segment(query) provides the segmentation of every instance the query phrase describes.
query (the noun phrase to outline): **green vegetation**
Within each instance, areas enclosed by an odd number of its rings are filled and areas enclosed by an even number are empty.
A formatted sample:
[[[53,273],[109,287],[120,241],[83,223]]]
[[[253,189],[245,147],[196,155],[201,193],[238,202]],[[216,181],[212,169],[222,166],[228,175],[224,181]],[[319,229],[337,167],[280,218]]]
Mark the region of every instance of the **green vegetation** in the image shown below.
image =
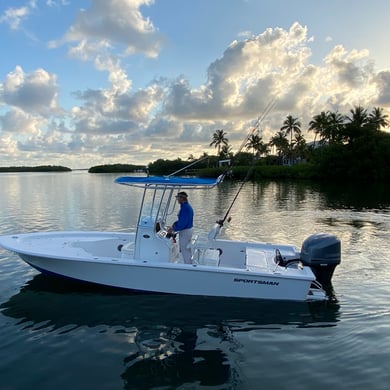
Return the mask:
[[[254,180],[267,179],[320,179],[316,166],[308,163],[302,164],[304,163],[291,166],[269,165],[243,166],[233,166],[229,171],[228,178],[243,180],[250,170],[250,174],[249,178]],[[226,169],[220,168],[206,168],[197,170],[197,174],[202,177],[216,177],[221,174],[226,172]]]
[[[164,175],[173,173],[181,170],[181,174],[196,174],[203,169],[216,166],[218,162],[218,157],[214,156],[209,156],[205,154],[199,158],[199,160],[193,168],[188,166],[197,159],[192,157],[187,161],[178,158],[174,160],[169,160],[159,159],[152,163],[148,164],[149,173],[155,175]]]
[[[147,168],[143,165],[121,164],[112,164],[110,165],[101,165],[92,167],[87,171],[90,173],[124,173],[141,171],[145,171]]]
[[[371,181],[385,181],[390,179],[390,134],[379,132],[370,135],[366,134],[358,138],[351,144],[344,145],[340,144],[329,145],[316,151],[313,160],[318,170],[318,176],[322,178],[349,179]]]
[[[376,107],[369,113],[361,105],[350,110],[350,116],[344,115],[337,112],[322,112],[310,121],[308,131],[315,132],[315,139],[312,144],[308,145],[302,135],[301,122],[289,114],[278,132],[270,139],[269,143],[264,143],[259,135],[252,133],[248,138],[245,148],[253,150],[252,164],[248,160],[248,155],[240,151],[235,155],[223,151],[229,148],[226,135],[223,130],[218,130],[214,133],[212,145],[218,147],[223,144],[222,148],[218,149],[220,159],[232,158],[233,166],[231,170],[233,177],[243,178],[251,165],[252,171],[251,178],[293,178],[347,180],[383,181],[390,180],[390,133],[382,132],[380,128],[387,127],[389,123],[381,108]],[[198,174],[214,176],[222,171],[219,167],[214,169],[200,170]],[[273,148],[274,154],[270,154]]]
[[[0,172],[67,172],[71,171],[71,169],[67,167],[59,166],[46,165],[42,165],[42,166],[29,167],[23,166],[18,167],[14,166],[8,167],[0,167]]]

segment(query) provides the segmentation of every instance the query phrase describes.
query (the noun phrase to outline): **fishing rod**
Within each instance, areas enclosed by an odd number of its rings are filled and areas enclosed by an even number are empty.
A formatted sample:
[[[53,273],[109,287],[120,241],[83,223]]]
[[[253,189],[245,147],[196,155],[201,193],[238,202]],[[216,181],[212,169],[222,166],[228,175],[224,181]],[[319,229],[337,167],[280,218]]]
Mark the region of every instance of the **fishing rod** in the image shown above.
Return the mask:
[[[261,115],[259,115],[254,125],[248,133],[241,144],[236,155],[238,155],[247,144],[251,137],[255,132],[259,130],[259,128],[260,124],[274,107],[276,103],[276,98],[273,98],[266,106],[264,110]],[[231,168],[233,164],[231,164],[225,171],[222,175],[223,179],[231,169]]]
[[[259,115],[255,123],[255,124],[244,139],[237,153],[240,153],[247,143],[252,135],[257,131],[259,130],[259,128],[260,124],[271,111],[274,107],[276,103],[276,99],[274,98],[267,104],[264,110],[261,115]]]
[[[249,140],[252,135],[259,129],[260,124],[271,111],[274,107],[276,103],[276,99],[274,98],[268,103],[263,112],[257,119],[254,126],[249,132],[242,143],[239,149],[238,153],[240,153]],[[256,160],[253,158],[251,165],[247,172],[245,177],[240,186],[223,218],[216,222],[222,227],[227,218],[229,223],[230,217],[228,220],[228,216],[242,189],[245,184],[249,179],[254,169],[255,164]]]
[[[274,107],[276,103],[276,98],[273,98],[266,106],[264,110],[261,115],[259,115],[254,125],[248,133],[244,139],[238,150],[238,155],[247,144],[250,138],[255,132],[259,130],[260,123],[264,120]],[[251,166],[248,170],[246,175],[233,199],[228,209],[223,218],[216,222],[222,227],[228,216],[243,187],[250,177],[253,171],[255,163],[255,158],[253,158]],[[210,157],[206,155],[199,159],[172,173],[167,177],[173,176],[204,160],[205,159]],[[220,182],[222,182],[224,178],[231,169],[230,165],[221,176]],[[228,222],[231,220],[229,218]]]
[[[260,124],[272,109],[274,107],[276,98],[275,100],[275,98],[268,103],[263,112],[257,119],[254,126],[253,127],[249,132],[243,141],[237,153],[240,153],[247,143],[250,138],[258,129]],[[179,173],[200,162],[210,157],[206,155],[189,164],[178,170],[168,175],[168,177],[173,176]],[[222,174],[222,180],[226,175],[231,166]]]

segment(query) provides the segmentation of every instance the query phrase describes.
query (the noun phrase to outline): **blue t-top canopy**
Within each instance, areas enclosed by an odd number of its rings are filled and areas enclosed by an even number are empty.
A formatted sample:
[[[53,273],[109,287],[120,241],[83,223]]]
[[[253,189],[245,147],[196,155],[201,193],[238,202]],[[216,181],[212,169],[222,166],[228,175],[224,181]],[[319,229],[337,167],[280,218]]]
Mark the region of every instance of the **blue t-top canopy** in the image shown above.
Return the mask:
[[[126,176],[120,177],[115,180],[115,183],[137,187],[148,188],[146,187],[155,188],[171,188],[178,187],[190,189],[199,188],[211,188],[219,184],[222,180],[222,175],[217,178],[192,178],[186,177],[164,176],[150,176],[146,177],[134,176]]]

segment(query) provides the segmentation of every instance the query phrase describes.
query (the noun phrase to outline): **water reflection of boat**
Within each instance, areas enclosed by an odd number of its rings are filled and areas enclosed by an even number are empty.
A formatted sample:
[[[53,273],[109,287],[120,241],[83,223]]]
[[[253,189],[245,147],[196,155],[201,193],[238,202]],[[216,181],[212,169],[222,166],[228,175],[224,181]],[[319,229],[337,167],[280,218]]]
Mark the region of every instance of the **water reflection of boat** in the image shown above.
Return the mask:
[[[55,333],[63,335],[69,332],[77,332],[77,328],[91,328],[109,337],[112,331],[122,334],[128,344],[126,348],[128,352],[123,356],[124,369],[121,375],[125,388],[149,388],[165,386],[173,388],[186,384],[195,383],[205,386],[224,386],[235,381],[236,372],[235,351],[241,347],[237,337],[256,331],[262,332],[267,331],[285,333],[284,330],[293,328],[334,327],[338,323],[338,305],[327,302],[256,301],[251,299],[220,298],[156,294],[135,294],[128,291],[69,281],[38,274],[31,280],[16,294],[0,306],[3,315],[16,319],[18,327],[41,334]]]
[[[300,252],[294,245],[276,244],[222,239],[218,237],[223,224],[223,219],[218,221],[210,231],[194,236],[187,247],[190,264],[185,264],[179,251],[175,234],[171,234],[167,224],[169,218],[175,218],[175,191],[211,188],[219,184],[221,179],[210,179],[170,177],[137,177],[119,177],[116,182],[123,185],[142,188],[144,192],[136,233],[94,232],[52,232],[8,235],[0,237],[0,245],[16,253],[27,263],[41,272],[97,284],[142,291],[202,296],[248,298],[301,301],[327,300],[326,286],[330,284],[334,269],[340,262],[340,241],[331,234],[315,234],[305,239]]]
[[[230,323],[234,328],[249,322],[256,326],[293,324],[298,327],[315,326],[335,326],[338,315],[338,304],[326,302],[280,302],[245,300],[233,298],[204,297],[156,294],[131,293],[126,290],[98,286],[50,277],[39,273],[16,294],[0,306],[2,314],[18,319],[20,324],[26,323],[26,327],[46,323],[45,327],[50,327],[54,330],[72,324],[79,326],[116,325],[141,327],[159,324],[166,326],[184,326],[196,329],[211,324]]]

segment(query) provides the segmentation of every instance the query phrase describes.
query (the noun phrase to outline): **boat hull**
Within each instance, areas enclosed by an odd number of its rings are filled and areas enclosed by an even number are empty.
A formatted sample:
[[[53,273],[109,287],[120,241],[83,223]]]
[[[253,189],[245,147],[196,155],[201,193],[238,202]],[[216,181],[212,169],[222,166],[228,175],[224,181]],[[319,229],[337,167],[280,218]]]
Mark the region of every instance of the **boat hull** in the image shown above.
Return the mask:
[[[92,283],[108,286],[141,291],[164,293],[207,296],[301,301],[327,299],[324,294],[310,295],[310,286],[314,278],[310,269],[282,272],[256,272],[247,268],[238,269],[233,267],[165,262],[121,258],[120,247],[123,243],[132,242],[135,236],[118,233],[59,233],[0,237],[0,245],[16,253],[27,263],[41,272]],[[89,248],[94,248],[92,253],[85,250]]]
[[[55,259],[23,254],[18,254],[24,261],[41,272],[53,274],[64,277],[103,285],[141,291],[194,295],[268,299],[295,300],[302,301],[306,300],[311,281],[286,278],[280,278],[257,275],[225,269],[216,270],[211,267],[181,264],[173,265],[161,265],[150,263],[137,264],[139,262],[97,261],[85,261],[65,259]]]

